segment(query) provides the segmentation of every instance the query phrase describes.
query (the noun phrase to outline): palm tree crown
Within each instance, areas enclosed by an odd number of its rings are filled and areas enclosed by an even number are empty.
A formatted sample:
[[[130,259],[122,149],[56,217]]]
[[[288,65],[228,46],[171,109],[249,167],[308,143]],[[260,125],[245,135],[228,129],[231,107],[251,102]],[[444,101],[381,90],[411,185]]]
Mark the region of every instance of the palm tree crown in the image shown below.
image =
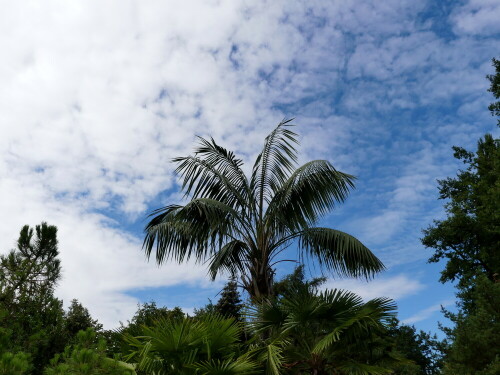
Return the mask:
[[[152,218],[145,228],[144,248],[148,257],[155,253],[156,260],[159,264],[171,259],[181,263],[193,257],[198,261],[209,261],[209,273],[213,279],[223,270],[239,276],[244,287],[254,300],[272,295],[274,267],[281,259],[279,254],[293,242],[297,244],[300,255],[316,259],[322,268],[342,276],[363,277],[368,278],[385,268],[380,260],[358,240],[349,234],[329,228],[316,227],[319,218],[347,198],[350,189],[354,187],[354,177],[336,170],[328,161],[322,160],[311,161],[297,168],[297,134],[291,131],[291,120],[284,120],[266,137],[263,148],[256,160],[250,178],[245,175],[242,169],[243,162],[231,152],[220,146],[212,139],[199,138],[200,143],[192,156],[175,158],[176,171],[183,179],[182,189],[190,200],[186,205],[170,205],[153,211]]]

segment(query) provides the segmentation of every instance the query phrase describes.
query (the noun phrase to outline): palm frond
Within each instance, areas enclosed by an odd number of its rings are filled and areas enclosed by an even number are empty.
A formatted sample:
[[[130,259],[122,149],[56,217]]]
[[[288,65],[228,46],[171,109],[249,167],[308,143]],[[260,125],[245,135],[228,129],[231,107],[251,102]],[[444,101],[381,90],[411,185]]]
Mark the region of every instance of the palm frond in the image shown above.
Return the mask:
[[[291,176],[284,183],[276,193],[270,203],[266,215],[266,220],[277,222],[293,231],[299,230],[317,222],[318,218],[333,209],[336,203],[341,203],[346,199],[351,188],[354,188],[354,182],[355,177],[338,171],[328,162],[324,160],[316,160],[307,163],[295,170]]]
[[[297,153],[294,145],[298,144],[297,138],[297,134],[288,129],[293,124],[289,124],[293,119],[284,120],[266,137],[263,149],[257,158],[253,168],[250,185],[253,195],[257,199],[261,218],[263,211],[263,207],[265,203],[269,203],[274,193],[282,186],[294,169],[297,158]]]
[[[207,162],[214,167],[231,182],[231,185],[236,187],[241,196],[247,199],[247,201],[251,201],[249,182],[241,167],[243,164],[242,160],[237,158],[234,153],[217,144],[213,138],[209,140],[199,137],[200,145],[195,150],[195,155],[200,156]]]
[[[239,174],[232,171],[225,163],[204,160],[198,157],[192,156],[173,158],[173,162],[177,163],[176,173],[183,177],[182,189],[185,193],[185,196],[190,196],[193,198],[207,198],[220,201],[234,208],[239,207],[245,207],[246,203],[245,196],[246,190],[241,181]]]
[[[209,274],[212,280],[214,280],[220,271],[226,271],[231,274],[244,273],[245,271],[244,255],[249,252],[246,244],[239,240],[231,240],[223,246],[210,258],[209,269]]]
[[[353,375],[382,375],[391,374],[395,372],[391,369],[378,366],[362,363],[355,361],[343,361],[338,367],[343,373]]]
[[[339,289],[326,289],[319,294],[319,298],[327,303],[330,307],[332,311],[340,312],[360,308],[363,304],[363,300],[360,296],[353,292],[347,290]]]
[[[288,313],[280,302],[275,299],[264,299],[259,301],[259,303],[248,306],[245,310],[244,315],[246,317],[248,326],[256,333],[271,332],[280,332],[286,320]]]
[[[282,354],[283,346],[275,343],[271,343],[266,346],[265,356],[262,357],[264,360],[266,368],[266,375],[279,375],[281,371],[282,363],[284,358]]]
[[[210,354],[224,351],[225,348],[229,348],[236,343],[239,339],[242,328],[234,318],[227,318],[217,314],[212,314],[207,316],[203,320],[204,329],[203,334],[205,342],[209,343],[210,347],[210,353],[207,354],[210,360]]]
[[[328,228],[314,227],[316,228],[308,228],[300,232],[299,239],[299,245],[301,249],[305,250],[307,254],[315,258],[321,266],[341,276],[360,277],[370,278],[376,273],[382,271],[384,267],[383,263],[364,245],[354,237],[346,233],[336,230]]]
[[[185,259],[186,255],[195,249],[199,250],[206,241],[206,235],[202,241],[199,237],[200,228],[193,227],[190,223],[182,221],[178,219],[178,214],[183,208],[183,206],[177,205],[170,205],[154,211],[150,216],[154,216],[147,225],[145,229],[145,238],[143,244],[147,258],[149,259],[154,250],[156,258],[156,262],[160,264],[171,258],[178,260],[180,262]],[[196,232],[199,233],[195,237]]]
[[[275,338],[259,342],[257,345],[251,344],[247,353],[248,356],[260,364],[263,365],[266,375],[280,375],[283,367],[283,363],[285,359],[284,352],[285,348],[291,343],[287,340],[282,338]],[[255,341],[258,337],[254,335],[254,339],[249,341]]]
[[[192,368],[197,368],[197,364],[208,369],[209,364],[213,364],[212,369],[235,371],[234,374],[247,374],[254,365],[244,357],[234,358],[234,350],[239,339],[241,331],[239,324],[233,319],[228,319],[216,314],[206,316],[200,320],[195,320],[191,318],[177,319],[171,319],[165,318],[157,320],[152,326],[142,326],[142,336],[133,337],[128,334],[123,337],[134,350],[127,358],[127,360],[136,362],[139,370],[154,374],[183,373],[197,373]],[[222,364],[226,361],[240,363],[235,367],[226,367]]]
[[[215,360],[199,362],[188,366],[196,370],[196,374],[205,375],[245,375],[252,374],[258,372],[258,367],[255,362],[251,361],[244,357],[240,357],[242,358],[219,360]]]
[[[197,261],[203,261],[226,242],[235,236],[235,232],[247,229],[247,225],[236,210],[221,202],[212,199],[202,198],[192,199],[186,206],[173,205],[154,211],[151,216],[156,215],[147,225],[145,229],[146,234],[143,246],[146,250],[146,254],[149,258],[155,249],[157,264],[170,259],[175,259],[178,263],[187,260],[194,255]]]
[[[383,321],[394,317],[395,313],[395,305],[392,300],[385,298],[379,298],[368,301],[368,302],[343,311],[343,316],[339,317],[339,324],[322,338],[316,345],[313,350],[314,353],[320,353],[330,348],[332,344],[338,341],[343,336],[349,335],[349,341],[361,340],[370,330],[383,330]]]

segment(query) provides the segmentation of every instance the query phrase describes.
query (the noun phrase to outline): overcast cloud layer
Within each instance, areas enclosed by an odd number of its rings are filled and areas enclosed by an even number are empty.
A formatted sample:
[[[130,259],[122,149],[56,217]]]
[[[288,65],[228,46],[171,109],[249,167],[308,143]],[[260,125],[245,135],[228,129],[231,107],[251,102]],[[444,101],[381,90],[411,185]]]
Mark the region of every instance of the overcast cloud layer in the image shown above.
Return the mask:
[[[169,159],[190,152],[196,135],[210,135],[248,160],[254,158],[265,136],[282,117],[296,117],[302,139],[302,158],[328,158],[340,169],[359,176],[358,189],[346,205],[327,219],[329,223],[353,233],[369,245],[391,268],[429,256],[419,244],[420,229],[442,214],[441,203],[436,201],[436,178],[454,174],[458,165],[452,160],[450,146],[456,144],[473,147],[480,134],[496,129],[489,113],[486,74],[491,72],[490,60],[500,52],[500,2],[493,0],[449,1],[219,1],[0,1],[0,157],[0,252],[12,248],[21,225],[47,221],[58,226],[64,277],[56,294],[66,301],[78,297],[108,328],[131,316],[137,300],[127,292],[143,288],[179,285],[206,286],[206,272],[201,265],[166,265],[159,269],[143,260],[139,231],[147,210],[176,197],[177,187]],[[396,298],[423,290],[426,283],[396,274],[373,285],[376,292]],[[394,291],[394,282],[406,285],[398,292]]]

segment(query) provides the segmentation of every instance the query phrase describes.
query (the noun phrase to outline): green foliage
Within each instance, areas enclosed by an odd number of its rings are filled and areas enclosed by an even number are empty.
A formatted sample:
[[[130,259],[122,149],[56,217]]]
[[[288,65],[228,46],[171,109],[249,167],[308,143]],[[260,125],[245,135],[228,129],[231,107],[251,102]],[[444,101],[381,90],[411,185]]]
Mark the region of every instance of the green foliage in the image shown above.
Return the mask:
[[[500,188],[500,142],[487,135],[479,141],[476,155],[459,148],[455,148],[455,156],[468,164],[468,168],[458,174],[457,178],[440,181],[441,198],[451,199],[446,206],[448,214],[447,220],[439,221],[425,231],[424,244],[435,249],[431,262],[447,259],[446,268],[442,271],[441,282],[458,280],[459,313],[455,315],[448,312],[447,316],[455,323],[455,327],[446,331],[452,342],[446,361],[445,372],[451,374],[487,373],[489,367],[496,366],[500,352],[496,343],[500,342],[498,303],[498,273],[500,269]],[[484,299],[488,293],[496,294],[496,299]]]
[[[58,256],[57,228],[43,223],[36,226],[34,230],[28,226],[24,226],[20,233],[16,250],[12,250],[9,254],[0,256],[0,307],[5,313],[0,320],[0,326],[9,328],[13,333],[10,340],[11,347],[30,354],[33,366],[32,374],[41,374],[43,368],[55,354],[63,349],[66,344],[67,338],[64,329],[64,312],[62,308],[62,302],[54,297],[53,292],[61,272],[60,262]]]
[[[233,318],[239,321],[242,319],[241,310],[243,306],[241,298],[239,293],[237,289],[237,284],[235,280],[231,279],[224,287],[222,291],[219,299],[217,303],[214,307],[215,312],[227,318]]]
[[[207,315],[212,315],[216,314],[215,307],[215,306],[209,298],[209,302],[204,306],[200,308],[195,308],[194,311],[194,318],[196,319],[200,318],[202,319]]]
[[[310,280],[306,280],[304,270],[304,265],[298,265],[291,274],[287,275],[284,277],[274,285],[274,292],[275,296],[280,297],[284,297],[293,295],[301,292],[305,287],[310,293],[315,293],[321,285],[327,281],[327,277],[317,277]]]
[[[23,375],[28,374],[28,372],[31,368],[30,358],[28,354],[22,352],[12,353],[11,336],[10,331],[6,329],[0,327],[0,375]]]
[[[169,309],[166,307],[157,307],[156,302],[152,301],[149,303],[145,303],[141,306],[138,306],[138,309],[134,315],[129,323],[128,327],[139,327],[144,325],[148,326],[154,324],[157,320],[164,319],[182,319],[184,316],[184,314],[180,307],[174,307],[173,309]]]
[[[241,325],[233,319],[224,318],[219,315],[206,315],[199,319],[195,319],[187,317],[180,319],[163,318],[157,321],[151,326],[142,326],[142,333],[136,337],[126,334],[125,339],[134,350],[128,355],[128,362],[137,363],[138,370],[148,374],[221,374],[228,375],[247,374],[255,372],[256,366],[245,354],[239,355],[240,346],[238,342],[241,331]]]
[[[127,342],[123,340],[123,336],[138,336],[142,334],[143,328],[145,326],[152,326],[162,319],[172,319],[174,320],[183,319],[185,315],[179,307],[169,309],[166,307],[157,307],[156,303],[153,301],[138,306],[137,310],[132,318],[125,326],[123,323],[119,329],[112,331],[103,331],[102,336],[108,341],[108,346],[107,350],[110,355],[130,353],[128,352],[132,349]]]
[[[486,75],[491,84],[490,88],[488,90],[493,94],[496,99],[500,99],[500,60],[493,58],[492,63],[495,69],[496,73],[491,75]],[[494,117],[495,116],[500,117],[500,100],[490,104],[489,109]],[[498,121],[498,126],[500,126],[500,118]]]
[[[27,374],[31,367],[29,361],[29,356],[25,353],[21,352],[14,354],[10,352],[3,352],[0,356],[0,375],[22,375]]]
[[[135,374],[133,367],[124,363],[105,357],[105,340],[97,340],[97,334],[89,327],[86,331],[80,331],[77,335],[77,343],[73,346],[67,346],[63,353],[56,355],[44,372],[45,375],[64,375],[68,374],[79,375],[131,375]]]
[[[291,293],[279,298],[262,302],[249,314],[254,330],[264,340],[264,344],[260,344],[261,350],[260,358],[265,362],[268,374],[288,373],[293,374],[307,373],[322,374],[338,373],[343,374],[387,374],[391,372],[390,365],[399,361],[391,356],[391,348],[380,338],[386,334],[386,326],[394,314],[395,305],[388,299],[379,298],[363,303],[360,297],[347,291],[333,290],[316,293],[305,287],[295,293]]]
[[[90,328],[97,332],[102,330],[102,325],[92,318],[87,308],[85,308],[77,299],[73,299],[68,310],[65,315],[65,329],[67,333],[70,337],[74,337],[78,332],[82,330],[86,330]]]
[[[472,295],[475,305],[474,311],[466,313],[460,310],[458,314],[447,313],[448,317],[455,323],[455,328],[445,330],[452,343],[449,349],[444,373],[461,375],[476,374],[481,375],[498,374],[499,364],[500,354],[499,344],[500,338],[500,283],[491,283],[484,275],[477,278],[475,290]]]
[[[302,255],[316,259],[324,269],[343,275],[369,277],[383,269],[383,265],[377,257],[357,239],[345,233],[331,229],[315,227],[321,217],[347,198],[350,189],[354,187],[354,177],[336,170],[329,162],[322,160],[311,161],[296,169],[298,136],[291,130],[291,119],[281,122],[265,139],[263,149],[256,159],[250,179],[242,172],[242,161],[231,152],[216,144],[214,140],[201,138],[193,156],[175,158],[176,171],[182,178],[182,188],[191,201],[185,205],[171,205],[154,211],[145,231],[144,247],[148,258],[154,253],[158,264],[171,259],[180,263],[192,257],[201,262],[208,261],[210,273],[213,279],[223,270],[238,276],[252,299],[257,300],[273,295],[274,267],[279,261],[281,251],[295,241]]]
[[[42,305],[52,297],[54,287],[60,276],[60,262],[58,258],[57,233],[57,227],[43,223],[35,227],[36,237],[33,229],[27,225],[22,228],[17,244],[17,250],[13,250],[7,255],[0,256],[0,302],[4,307],[9,308],[13,305],[22,301]]]
[[[404,363],[396,365],[393,369],[395,374],[400,375],[436,375],[441,373],[443,358],[444,353],[447,347],[446,342],[438,339],[436,335],[430,335],[429,333],[422,331],[417,332],[414,326],[403,325],[399,325],[396,318],[391,323],[388,333],[389,339],[393,341],[395,351],[413,363]]]
[[[500,197],[500,141],[487,134],[478,143],[478,150],[474,154],[459,147],[454,147],[455,157],[463,161],[467,168],[459,172],[457,177],[439,181],[441,198],[449,200],[445,207],[448,215],[445,220],[437,221],[424,232],[423,244],[436,250],[434,254],[429,262],[448,261],[441,275],[441,282],[457,281],[458,314],[445,311],[445,315],[455,324],[453,328],[443,328],[451,342],[445,361],[444,373],[461,375],[478,374],[495,374],[499,372],[500,343],[500,277]],[[492,59],[497,74],[487,76],[491,83],[490,90],[496,99],[500,98],[500,61]],[[500,116],[500,102],[494,102],[489,108],[493,115]]]
[[[488,134],[478,142],[478,151],[474,154],[458,147],[454,147],[455,157],[464,162],[467,166],[466,170],[460,171],[456,178],[450,178],[439,181],[440,199],[450,199],[445,206],[448,216],[445,220],[435,221],[433,225],[424,231],[425,235],[421,242],[426,246],[435,249],[434,255],[430,258],[429,262],[447,261],[445,268],[441,274],[441,282],[457,280],[461,295],[465,303],[471,298],[466,296],[474,286],[478,275],[485,275],[491,282],[495,282],[500,266],[500,209],[500,142]]]

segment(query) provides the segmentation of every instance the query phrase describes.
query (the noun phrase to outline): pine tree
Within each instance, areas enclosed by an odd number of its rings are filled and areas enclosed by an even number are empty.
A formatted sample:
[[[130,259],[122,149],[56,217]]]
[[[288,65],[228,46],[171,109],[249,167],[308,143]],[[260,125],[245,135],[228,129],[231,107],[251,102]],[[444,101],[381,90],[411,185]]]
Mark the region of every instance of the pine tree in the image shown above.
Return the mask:
[[[61,275],[61,268],[58,249],[57,228],[46,223],[42,223],[33,229],[27,225],[22,228],[17,244],[17,248],[6,255],[0,256],[0,310],[2,310],[0,326],[11,331],[10,347],[14,350],[29,353],[33,364],[33,375],[42,374],[43,368],[55,354],[63,349],[67,342],[68,338],[64,331],[64,311],[62,307],[62,301],[54,297],[54,290]]]
[[[488,375],[498,374],[500,369],[500,351],[498,345],[500,341],[500,311],[499,307],[500,291],[500,192],[500,140],[487,133],[478,143],[477,152],[470,152],[460,147],[454,147],[455,157],[463,162],[467,166],[465,170],[460,170],[456,177],[440,181],[440,198],[449,200],[445,205],[447,218],[436,222],[424,231],[423,245],[436,250],[429,262],[447,261],[445,267],[441,274],[440,282],[457,281],[458,313],[445,312],[445,316],[453,322],[454,326],[450,328],[443,328],[451,342],[444,365],[443,374],[477,374]],[[496,98],[500,98],[500,60],[492,59],[497,74],[487,76],[491,83],[490,91]],[[493,115],[500,116],[500,102],[494,102],[489,108]]]
[[[26,224],[22,229],[17,244],[17,250],[11,250],[9,254],[0,256],[0,301],[6,308],[25,300],[43,306],[52,295],[61,274],[61,267],[58,253],[57,228],[44,222],[36,226],[35,231]]]
[[[492,93],[495,99],[500,99],[500,60],[493,58],[492,63],[495,69],[495,74],[487,75],[487,79],[491,82],[490,88],[487,90]],[[493,116],[500,117],[500,100],[492,103],[488,108]],[[500,118],[498,121],[498,125],[500,128]]]
[[[221,296],[216,305],[215,306],[215,311],[225,317],[232,317],[238,320],[242,320],[241,314],[241,310],[243,306],[240,294],[237,289],[237,284],[234,278],[231,278],[228,282],[224,287],[221,292]]]
[[[102,325],[96,320],[92,318],[88,309],[83,306],[77,299],[73,299],[69,308],[65,316],[65,325],[67,333],[70,337],[74,337],[81,330],[85,330],[91,327],[94,331],[98,332],[102,330]]]

